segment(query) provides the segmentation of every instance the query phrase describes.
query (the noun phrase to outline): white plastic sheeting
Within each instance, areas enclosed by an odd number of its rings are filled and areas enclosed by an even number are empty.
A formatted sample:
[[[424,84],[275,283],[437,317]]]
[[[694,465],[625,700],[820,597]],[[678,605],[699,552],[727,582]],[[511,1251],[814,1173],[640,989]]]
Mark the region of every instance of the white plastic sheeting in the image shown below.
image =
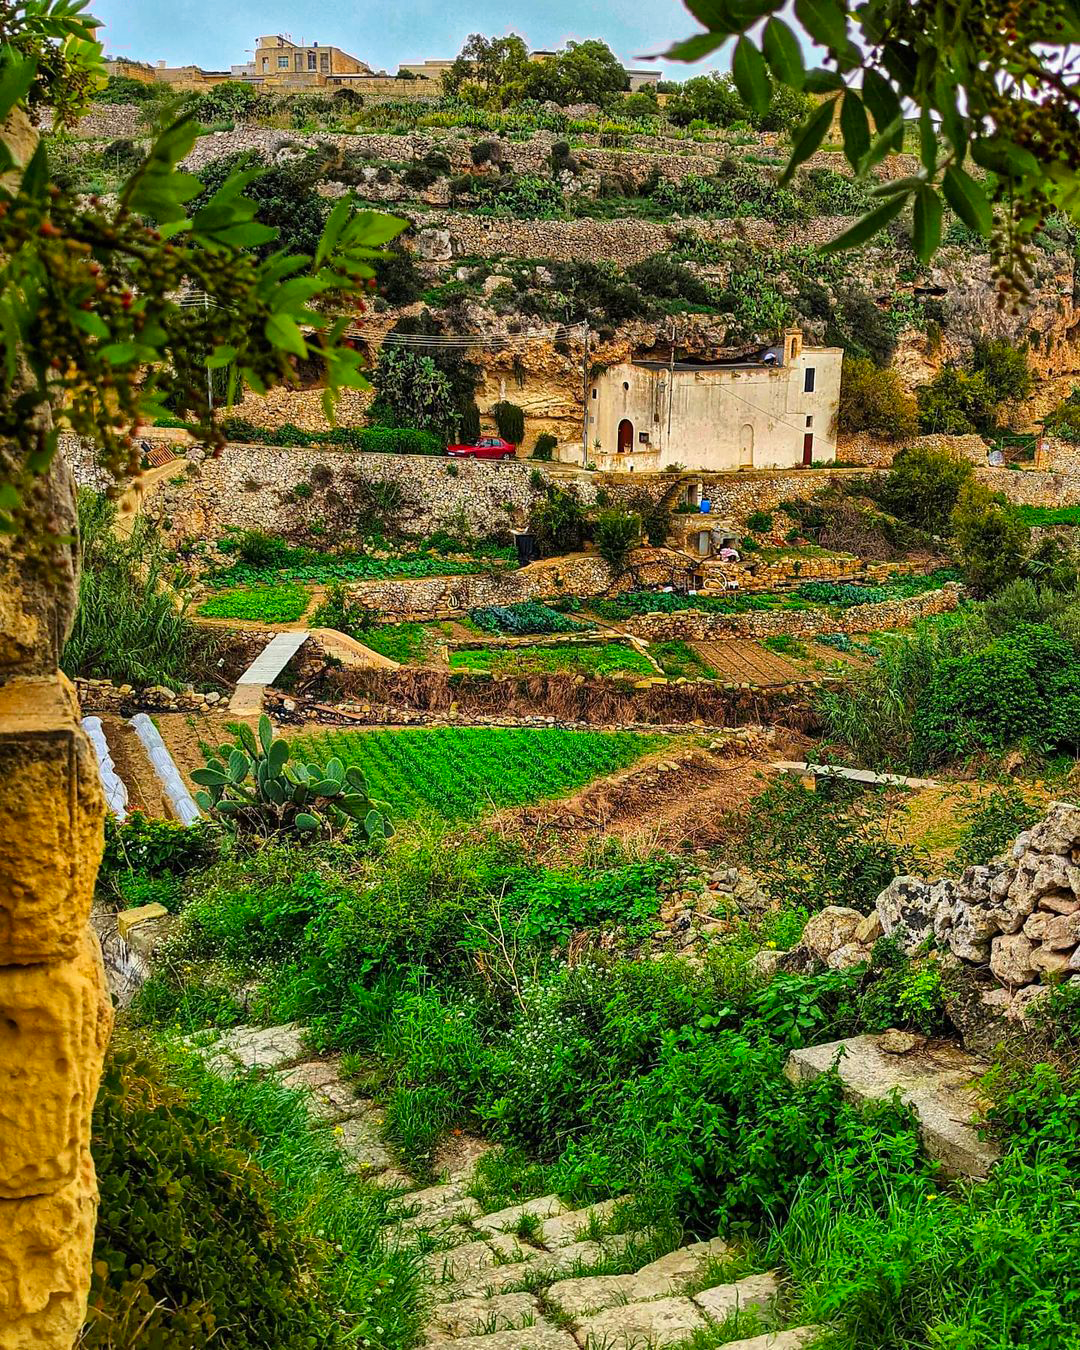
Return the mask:
[[[116,772],[100,717],[89,716],[82,719],[81,724],[93,746],[98,765],[100,779],[108,808],[118,820],[122,821],[126,818],[128,797],[127,788]]]
[[[148,714],[140,713],[130,719],[130,724],[136,732],[165,791],[167,797],[177,818],[185,825],[191,825],[202,817],[199,809],[183,781],[172,757],[163,742],[157,729]]]

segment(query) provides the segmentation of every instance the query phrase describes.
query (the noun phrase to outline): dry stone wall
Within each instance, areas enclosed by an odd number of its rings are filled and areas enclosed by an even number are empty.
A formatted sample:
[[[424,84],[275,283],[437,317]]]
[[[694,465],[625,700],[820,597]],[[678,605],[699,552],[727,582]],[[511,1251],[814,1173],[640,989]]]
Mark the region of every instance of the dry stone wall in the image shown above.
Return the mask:
[[[648,641],[699,640],[727,637],[768,637],[782,634],[803,637],[825,634],[856,634],[904,627],[919,619],[953,610],[957,607],[962,592],[958,585],[951,583],[940,589],[917,596],[853,606],[839,611],[826,609],[761,611],[736,614],[723,614],[692,610],[634,616],[621,624],[622,630]]]
[[[1039,470],[1010,470],[1002,468],[976,467],[976,478],[993,491],[1000,492],[1014,505],[1053,507],[1075,506],[1080,502],[1080,473],[1064,473]]]
[[[177,481],[159,481],[144,500],[144,511],[161,524],[165,538],[172,544],[191,539],[214,540],[229,527],[286,533],[314,523],[332,526],[334,543],[348,544],[359,511],[353,493],[357,482],[396,484],[405,495],[398,521],[410,532],[422,534],[441,528],[462,527],[483,536],[526,516],[543,491],[551,470],[531,462],[497,463],[473,460],[450,462],[445,457],[350,453],[330,450],[233,444],[221,456],[192,461],[191,475],[178,460]],[[597,486],[591,478],[577,480],[575,489],[585,505],[594,503]],[[311,487],[311,495],[296,496],[292,491],[299,483]],[[540,473],[541,487],[532,486],[535,471]]]
[[[910,447],[922,447],[945,450],[969,460],[976,465],[986,464],[987,444],[978,434],[960,435],[930,435],[894,440],[885,438],[870,432],[854,433],[841,433],[837,441],[836,459],[845,463],[871,467],[889,467],[900,449]]]

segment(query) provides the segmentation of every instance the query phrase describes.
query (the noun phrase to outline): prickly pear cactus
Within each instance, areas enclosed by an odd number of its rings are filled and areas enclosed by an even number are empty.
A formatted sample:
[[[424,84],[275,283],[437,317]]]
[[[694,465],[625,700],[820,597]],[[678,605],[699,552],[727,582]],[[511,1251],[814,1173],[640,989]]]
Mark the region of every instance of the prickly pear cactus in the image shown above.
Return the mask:
[[[323,766],[290,760],[290,747],[284,739],[274,737],[270,719],[264,714],[259,721],[257,735],[245,724],[235,724],[236,743],[219,745],[217,753],[208,754],[206,766],[191,773],[193,781],[200,786],[195,799],[205,811],[224,820],[240,831],[268,835],[292,831],[302,836],[328,838],[350,831],[358,831],[370,842],[390,836],[391,824],[370,798],[365,776],[358,766],[345,767],[336,756]]]

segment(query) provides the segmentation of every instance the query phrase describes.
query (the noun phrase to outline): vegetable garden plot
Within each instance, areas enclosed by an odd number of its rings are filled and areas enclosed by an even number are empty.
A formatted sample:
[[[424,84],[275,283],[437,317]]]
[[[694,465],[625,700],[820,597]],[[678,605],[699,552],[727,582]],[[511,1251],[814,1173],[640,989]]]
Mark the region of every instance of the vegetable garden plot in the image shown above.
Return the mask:
[[[567,731],[555,728],[490,729],[486,728],[440,728],[402,731],[331,731],[292,740],[293,756],[324,763],[333,756],[364,769],[372,796],[385,802],[392,817],[404,820],[431,811],[447,819],[473,819],[494,808],[522,805],[575,791],[594,779],[626,767],[663,744],[665,736],[620,732]]]
[[[658,672],[647,658],[635,648],[619,641],[595,644],[535,645],[515,647],[471,648],[451,651],[449,661],[451,670],[488,671],[495,675],[508,676],[553,673],[571,673],[598,676],[654,676]]]

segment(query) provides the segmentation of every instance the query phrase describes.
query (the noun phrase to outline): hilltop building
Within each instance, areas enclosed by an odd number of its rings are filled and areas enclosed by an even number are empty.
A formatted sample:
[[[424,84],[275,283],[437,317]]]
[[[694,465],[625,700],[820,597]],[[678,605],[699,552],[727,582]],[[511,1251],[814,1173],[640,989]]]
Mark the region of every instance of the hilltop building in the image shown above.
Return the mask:
[[[589,461],[603,471],[656,472],[675,465],[708,471],[792,468],[835,457],[837,416],[843,351],[839,348],[804,348],[800,330],[787,330],[781,344],[735,360],[630,361],[608,368],[590,385],[586,429]]]

